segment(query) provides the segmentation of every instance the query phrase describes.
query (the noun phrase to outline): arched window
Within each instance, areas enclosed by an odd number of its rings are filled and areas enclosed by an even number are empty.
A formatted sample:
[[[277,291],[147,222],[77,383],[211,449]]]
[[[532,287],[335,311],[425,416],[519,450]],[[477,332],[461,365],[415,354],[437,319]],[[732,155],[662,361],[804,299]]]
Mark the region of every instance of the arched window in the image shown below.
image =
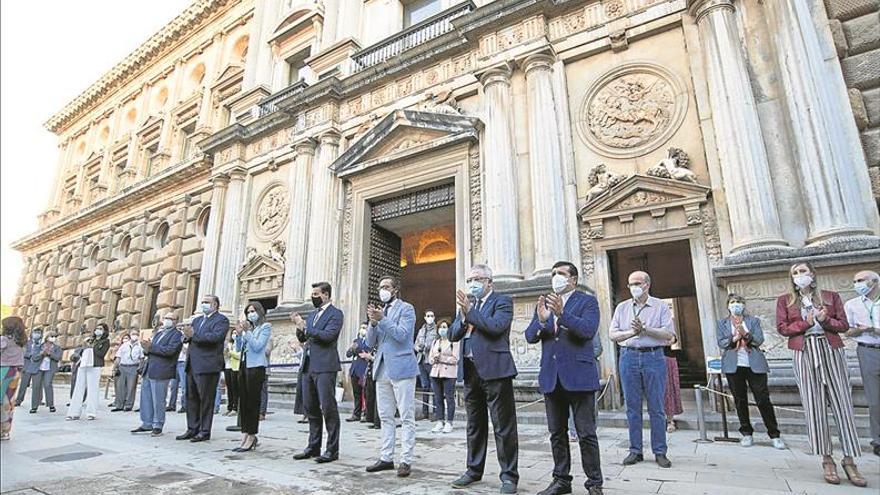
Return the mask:
[[[97,245],[92,248],[88,257],[88,266],[90,269],[94,269],[97,267],[99,260],[99,248]]]
[[[211,206],[206,206],[208,207],[203,208],[197,217],[196,226],[197,235],[203,238],[207,236],[208,229],[210,218]]]
[[[169,232],[170,228],[167,222],[163,222],[157,229],[155,237],[155,243],[156,247],[160,248],[164,248],[168,243]]]
[[[122,259],[127,257],[130,252],[131,236],[126,234],[122,239],[119,245],[118,253],[118,257]]]

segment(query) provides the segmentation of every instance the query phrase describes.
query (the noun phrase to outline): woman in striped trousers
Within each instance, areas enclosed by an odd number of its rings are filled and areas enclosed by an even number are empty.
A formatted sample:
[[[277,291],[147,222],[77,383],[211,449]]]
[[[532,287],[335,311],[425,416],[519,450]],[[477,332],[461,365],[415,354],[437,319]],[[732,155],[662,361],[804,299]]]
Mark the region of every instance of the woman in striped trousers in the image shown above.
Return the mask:
[[[839,334],[847,331],[848,327],[841,298],[836,292],[819,289],[814,268],[810,263],[797,263],[790,268],[791,292],[778,297],[776,311],[777,329],[781,335],[788,337],[788,346],[793,352],[793,369],[804,409],[810,448],[813,454],[821,455],[825,482],[838,485],[840,481],[832,455],[832,443],[827,411],[829,405],[838,427],[841,446],[844,454],[842,465],[846,475],[853,485],[864,487],[867,483],[858,470],[852,458],[860,456],[859,441],[855,424],[851,388],[845,360],[844,345]]]

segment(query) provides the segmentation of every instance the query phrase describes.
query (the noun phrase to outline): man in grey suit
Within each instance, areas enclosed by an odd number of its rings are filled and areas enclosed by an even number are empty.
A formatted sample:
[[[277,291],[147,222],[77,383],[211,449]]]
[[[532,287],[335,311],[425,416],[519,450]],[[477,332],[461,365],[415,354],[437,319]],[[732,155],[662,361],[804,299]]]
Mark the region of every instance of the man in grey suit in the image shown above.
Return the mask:
[[[399,299],[400,283],[396,277],[387,276],[381,279],[378,287],[380,299],[384,304],[383,309],[370,304],[367,311],[369,322],[367,334],[367,345],[377,349],[374,361],[374,377],[376,388],[378,411],[381,421],[382,439],[380,460],[365,469],[368,473],[394,469],[394,450],[396,438],[394,415],[396,408],[402,420],[402,455],[396,476],[405,477],[410,476],[415,442],[415,421],[414,406],[416,377],[419,373],[413,348],[415,313],[412,305]]]

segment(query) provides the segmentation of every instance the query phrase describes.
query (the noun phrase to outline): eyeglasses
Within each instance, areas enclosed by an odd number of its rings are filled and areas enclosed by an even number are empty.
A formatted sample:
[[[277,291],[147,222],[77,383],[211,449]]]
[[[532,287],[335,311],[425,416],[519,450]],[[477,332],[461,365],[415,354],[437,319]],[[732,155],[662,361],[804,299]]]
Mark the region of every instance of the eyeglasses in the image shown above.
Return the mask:
[[[469,277],[471,278],[467,278],[465,282],[470,283],[474,281],[484,281],[491,280],[490,278],[486,277]]]

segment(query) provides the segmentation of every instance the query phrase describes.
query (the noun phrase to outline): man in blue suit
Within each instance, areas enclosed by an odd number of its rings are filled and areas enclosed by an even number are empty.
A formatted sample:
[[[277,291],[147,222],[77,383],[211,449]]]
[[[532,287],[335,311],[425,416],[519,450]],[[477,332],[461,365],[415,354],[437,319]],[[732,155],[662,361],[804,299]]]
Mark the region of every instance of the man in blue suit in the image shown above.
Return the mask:
[[[510,350],[509,336],[513,313],[513,305],[510,297],[493,291],[492,271],[487,265],[478,264],[471,268],[468,280],[468,293],[460,290],[456,294],[458,310],[450,332],[450,341],[461,342],[459,373],[464,378],[464,397],[467,415],[467,471],[451,484],[455,488],[464,488],[480,480],[483,474],[486,460],[488,433],[488,414],[492,415],[497,455],[500,467],[501,493],[516,493],[518,481],[518,436],[515,403],[512,381],[517,372]]]
[[[353,359],[349,372],[352,387],[353,401],[354,406],[351,417],[347,418],[345,422],[353,422],[360,421],[362,416],[362,408],[364,404],[365,386],[365,379],[368,365],[368,361],[360,356],[371,351],[366,341],[367,322],[363,322],[360,326],[358,332],[358,336],[353,340],[352,344],[346,352],[346,357]]]
[[[203,314],[193,320],[192,326],[184,330],[185,340],[189,342],[186,364],[187,424],[187,432],[176,437],[177,440],[188,440],[195,442],[210,440],[214,413],[214,407],[220,375],[225,366],[223,354],[225,340],[230,326],[227,317],[219,313],[219,297],[212,295],[205,295],[201,301],[200,308]]]
[[[152,432],[153,437],[161,436],[164,424],[166,410],[165,405],[170,380],[176,375],[177,360],[183,344],[183,338],[181,332],[176,329],[177,317],[174,313],[168,312],[163,319],[163,325],[153,335],[151,341],[144,341],[142,345],[147,358],[142,384],[140,400],[140,413],[141,425],[131,433]]]
[[[343,312],[331,304],[332,286],[326,282],[312,284],[312,303],[316,310],[305,318],[295,312],[291,317],[297,328],[297,339],[302,343],[309,343],[302,357],[304,407],[309,421],[309,438],[306,450],[292,457],[297,460],[313,458],[320,464],[338,460],[339,450],[340,420],[335,395],[337,374],[341,369],[337,348],[337,343],[343,323]],[[326,423],[327,435],[326,451],[321,455],[322,433]]]
[[[580,448],[582,465],[587,478],[585,486],[590,495],[602,494],[602,479],[598,438],[596,432],[595,409],[595,393],[600,387],[597,363],[594,354],[594,346],[600,319],[596,297],[577,290],[578,270],[571,262],[561,261],[553,265],[551,282],[553,293],[538,298],[535,314],[525,333],[526,340],[532,344],[542,342],[542,354],[539,377],[539,388],[545,399],[545,407],[554,463],[553,480],[539,495],[551,495],[568,494],[572,492],[570,471],[571,461],[567,428],[570,409],[573,414]]]
[[[380,460],[365,469],[368,473],[394,469],[394,451],[396,440],[395,410],[399,413],[402,423],[402,448],[401,461],[397,471],[398,478],[410,476],[415,444],[415,414],[414,407],[416,378],[419,374],[413,345],[415,333],[415,312],[413,306],[399,298],[400,284],[398,277],[385,276],[379,282],[379,297],[385,306],[381,308],[369,304],[367,311],[369,322],[367,334],[367,345],[377,348],[374,363],[374,376],[378,411],[381,422],[382,438]]]

